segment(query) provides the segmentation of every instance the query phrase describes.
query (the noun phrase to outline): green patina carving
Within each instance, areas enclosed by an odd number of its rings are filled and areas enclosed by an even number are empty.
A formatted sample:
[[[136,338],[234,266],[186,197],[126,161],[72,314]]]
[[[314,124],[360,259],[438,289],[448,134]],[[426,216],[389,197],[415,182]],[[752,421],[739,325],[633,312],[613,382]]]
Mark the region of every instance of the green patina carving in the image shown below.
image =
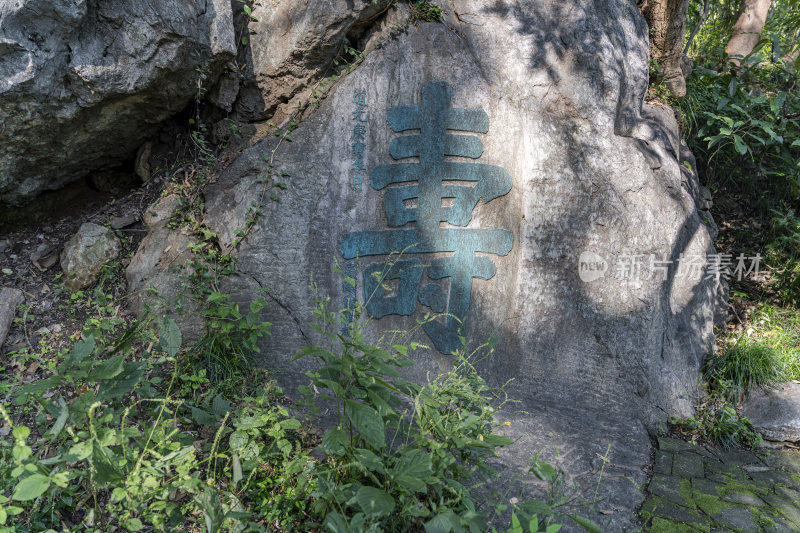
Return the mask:
[[[396,137],[390,144],[389,151],[394,159],[419,158],[419,162],[379,165],[370,172],[370,186],[376,190],[384,190],[384,204],[389,226],[398,227],[414,223],[412,228],[355,232],[343,235],[340,242],[340,251],[345,260],[366,256],[381,256],[404,251],[408,254],[449,253],[453,255],[432,257],[424,271],[429,280],[450,280],[449,293],[437,282],[426,283],[420,288],[422,264],[397,268],[380,262],[371,264],[364,273],[366,311],[375,318],[392,314],[409,315],[415,311],[417,301],[437,312],[447,312],[446,322],[432,321],[422,326],[437,348],[447,354],[458,348],[458,337],[468,318],[473,278],[491,279],[497,268],[489,257],[477,253],[507,255],[513,247],[513,235],[506,229],[468,229],[472,213],[479,200],[489,202],[508,193],[513,184],[506,170],[498,166],[445,160],[446,155],[478,159],[483,154],[483,146],[478,136],[450,134],[448,130],[478,133],[488,132],[489,118],[482,109],[450,108],[450,87],[444,82],[433,82],[422,88],[422,105],[398,106],[387,109],[387,121],[394,132],[420,130],[419,134]],[[376,281],[369,281],[373,272],[389,271],[391,279],[398,279],[397,294],[387,295],[375,290]],[[417,206],[409,206],[405,202],[415,200]],[[441,227],[442,221],[457,227]],[[385,189],[393,183],[402,186]]]

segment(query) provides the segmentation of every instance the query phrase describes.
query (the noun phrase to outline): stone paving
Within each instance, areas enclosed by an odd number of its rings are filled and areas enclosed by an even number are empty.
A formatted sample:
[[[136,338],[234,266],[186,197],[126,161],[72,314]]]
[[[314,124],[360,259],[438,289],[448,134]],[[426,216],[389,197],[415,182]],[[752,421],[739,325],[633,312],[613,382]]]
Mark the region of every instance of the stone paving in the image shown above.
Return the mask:
[[[674,532],[748,531],[771,533],[800,532],[800,451],[784,448],[759,451],[758,454],[745,450],[725,450],[691,443],[677,439],[659,437],[654,464],[654,472],[647,488],[646,499],[639,513],[645,525],[644,530],[655,533]]]

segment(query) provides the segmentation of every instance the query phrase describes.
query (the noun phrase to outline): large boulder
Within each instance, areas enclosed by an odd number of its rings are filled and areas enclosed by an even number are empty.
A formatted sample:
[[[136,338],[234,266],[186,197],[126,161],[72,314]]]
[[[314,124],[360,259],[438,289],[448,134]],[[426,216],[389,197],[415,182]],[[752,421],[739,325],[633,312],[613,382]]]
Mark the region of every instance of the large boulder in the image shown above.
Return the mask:
[[[690,266],[712,254],[713,220],[698,210],[701,187],[683,159],[690,155],[680,141],[672,112],[642,107],[648,80],[648,31],[634,2],[578,0],[512,4],[454,0],[445,23],[420,23],[367,55],[363,63],[342,79],[316,113],[291,134],[293,142],[263,141],[241,154],[206,191],[205,224],[215,232],[224,251],[232,247],[246,227],[254,202],[277,194],[280,201],[267,200],[259,221],[237,249],[237,276],[229,280],[234,297],[245,302],[265,286],[272,301],[263,318],[273,323],[272,336],[263,342],[263,363],[275,369],[289,389],[306,382],[306,364],[292,362],[293,353],[319,339],[311,326],[315,308],[309,275],[335,311],[356,298],[367,300],[368,334],[376,338],[385,330],[413,329],[428,311],[453,314],[419,328],[416,339],[431,347],[414,352],[411,377],[421,380],[450,366],[461,335],[478,343],[496,337],[495,351],[478,368],[496,386],[513,379],[506,390],[521,403],[508,410],[506,433],[522,439],[502,457],[513,473],[546,446],[563,450],[557,461],[577,482],[595,482],[603,466],[597,509],[607,531],[630,527],[651,456],[649,435],[662,420],[691,413],[700,364],[713,341],[713,318],[725,293],[718,279]],[[283,176],[287,188],[264,194],[265,175]],[[331,269],[335,261],[357,281],[356,291]],[[374,282],[373,273],[388,272],[390,293]],[[386,267],[390,252],[403,252],[402,263]]]
[[[278,0],[256,3],[247,21],[249,45],[241,50],[239,59],[244,67],[244,79],[235,104],[237,119],[244,121],[262,120],[273,116],[278,110],[283,117],[310,97],[311,85],[323,76],[334,74],[334,61],[341,55],[340,60],[355,61],[354,57],[344,54],[343,46],[347,41],[352,48],[370,26],[391,5],[391,0],[358,1],[338,0],[319,0],[312,2],[298,2],[294,0]]]
[[[102,270],[106,263],[117,258],[121,250],[121,245],[120,241],[109,228],[88,222],[81,225],[78,231],[67,241],[60,255],[60,263],[64,275],[65,285],[71,290],[75,291],[89,287],[97,281]]]
[[[782,383],[778,390],[761,390],[753,392],[743,405],[743,415],[753,423],[754,429],[763,435],[766,440],[779,441],[800,442],[800,383],[796,382]]]
[[[205,67],[207,89],[226,61],[234,58],[236,47],[230,0],[24,0],[0,2],[0,147],[0,203],[20,203],[44,190],[55,189],[96,169],[117,164],[135,155],[138,147],[154,132],[160,122],[184,108],[197,93],[198,67]]]

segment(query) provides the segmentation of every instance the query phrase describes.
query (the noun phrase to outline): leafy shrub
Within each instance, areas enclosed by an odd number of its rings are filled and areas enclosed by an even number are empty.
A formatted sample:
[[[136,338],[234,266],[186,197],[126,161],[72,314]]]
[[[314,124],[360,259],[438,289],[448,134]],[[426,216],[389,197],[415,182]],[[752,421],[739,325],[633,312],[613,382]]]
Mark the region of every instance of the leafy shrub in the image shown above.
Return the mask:
[[[431,22],[436,22],[442,20],[442,12],[440,7],[428,0],[418,0],[409,4],[409,10],[412,22],[426,21]]]
[[[272,324],[260,320],[259,313],[266,305],[266,300],[262,297],[257,298],[250,303],[248,312],[243,315],[237,303],[232,303],[229,295],[224,295],[216,290],[206,296],[204,314],[204,333],[194,346],[194,351],[202,362],[212,381],[219,381],[245,375],[253,365],[255,354],[259,353],[258,340],[270,334]]]
[[[687,141],[704,168],[707,179],[712,182],[728,179],[740,180],[752,185],[766,181],[772,184],[778,194],[788,198],[797,196],[800,189],[800,168],[796,165],[800,152],[800,95],[787,89],[796,82],[796,76],[776,66],[771,68],[750,66],[742,71],[732,71],[726,68],[719,73],[708,70],[696,71],[688,80],[687,97],[678,104],[683,118]]]
[[[784,212],[774,211],[775,216],[771,219],[771,242],[767,244],[767,257],[771,264],[776,266],[771,273],[776,281],[776,288],[779,292],[782,301],[789,305],[800,306],[800,219],[791,208]]]
[[[265,487],[278,494],[290,493],[292,501],[307,502],[309,476],[298,475],[314,463],[303,449],[298,431],[302,425],[274,400],[275,390],[263,389],[258,395],[238,400],[237,409],[221,395],[197,394],[197,387],[180,388],[178,351],[181,344],[181,334],[173,320],[165,319],[154,343],[147,323],[134,325],[114,339],[96,340],[91,334],[64,353],[54,376],[19,388],[15,395],[17,405],[36,403],[42,408],[33,429],[16,421],[0,406],[5,422],[12,428],[13,444],[0,439],[0,495],[5,492],[0,503],[0,527],[10,515],[19,515],[14,528],[3,531],[43,531],[74,524],[74,531],[105,530],[112,525],[134,532],[148,526],[160,530],[174,530],[196,515],[205,521],[207,532],[257,530],[256,515],[245,512]],[[297,519],[296,512],[277,508],[268,518],[286,525]],[[283,474],[279,481],[270,477],[276,468]],[[202,384],[205,380],[188,377],[185,381]]]
[[[753,429],[752,423],[745,417],[740,417],[725,395],[718,392],[704,392],[698,406],[697,415],[684,419],[671,419],[671,424],[679,431],[688,435],[693,440],[703,440],[717,443],[727,448],[739,446],[754,447],[761,443],[761,437]]]
[[[304,355],[323,358],[327,365],[312,378],[319,389],[328,388],[341,407],[338,427],[327,432],[320,446],[330,456],[323,462],[308,453],[317,441],[280,401],[281,391],[265,379],[266,386],[242,385],[253,392],[233,400],[215,391],[227,388],[209,380],[196,355],[180,351],[182,340],[176,323],[167,318],[157,325],[148,320],[123,326],[114,317],[90,317],[84,339],[61,351],[51,376],[15,389],[14,405],[31,407],[9,413],[0,403],[0,413],[12,431],[10,441],[0,437],[0,529],[3,533],[39,531],[172,530],[203,527],[206,533],[263,531],[265,526],[288,530],[368,531],[380,526],[396,532],[422,527],[427,531],[485,531],[491,506],[474,498],[474,484],[494,474],[485,461],[510,440],[493,434],[494,395],[462,354],[453,370],[422,387],[400,379],[397,369],[410,364],[405,352],[421,347],[395,338],[388,350],[365,341],[357,329],[347,336],[332,335],[342,352],[312,348]],[[554,532],[561,527],[552,518],[564,501],[524,502],[511,508],[511,531]],[[533,461],[530,472],[551,484],[562,474],[542,461]],[[321,307],[319,317],[341,319],[346,313],[329,314]],[[594,531],[591,521],[574,516],[574,520]]]
[[[489,344],[468,353],[463,349],[455,352],[453,368],[422,386],[403,379],[400,370],[413,364],[407,356],[410,351],[427,347],[407,340],[413,332],[390,332],[388,337],[371,343],[364,338],[361,305],[338,312],[328,311],[328,300],[317,299],[314,328],[330,342],[327,347],[313,346],[298,353],[295,358],[314,357],[321,363],[321,368],[308,374],[314,387],[301,387],[309,405],[315,405],[314,390],[320,391],[319,399],[336,405],[336,424],[324,434],[321,446],[329,460],[316,466],[313,510],[328,531],[422,531],[431,532],[488,531],[488,515],[492,509],[475,500],[470,486],[483,483],[496,474],[486,461],[513,441],[494,433],[496,402],[503,392],[490,389],[474,369],[472,362]],[[530,531],[556,532],[561,526],[552,522],[556,508],[543,502],[529,501],[514,507],[512,514],[512,531],[522,531],[520,516]],[[557,471],[539,460],[530,470],[541,479],[551,481],[556,478],[542,473]],[[575,517],[585,526],[592,527],[592,521]]]

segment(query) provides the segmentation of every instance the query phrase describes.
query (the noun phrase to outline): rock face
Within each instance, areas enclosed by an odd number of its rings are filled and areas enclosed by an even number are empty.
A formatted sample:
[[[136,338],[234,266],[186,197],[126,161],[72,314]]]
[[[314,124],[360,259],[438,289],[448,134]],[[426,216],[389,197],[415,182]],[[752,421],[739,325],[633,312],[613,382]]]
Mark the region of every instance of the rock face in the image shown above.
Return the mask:
[[[781,385],[778,390],[760,391],[753,392],[743,406],[743,415],[752,421],[755,430],[762,434],[765,439],[780,442],[800,442],[800,383],[789,382]]]
[[[84,223],[65,245],[60,258],[61,267],[63,271],[67,287],[74,291],[85,288],[96,282],[102,268],[107,262],[116,258],[121,250],[120,240],[106,227],[91,223]]]
[[[420,380],[449,367],[460,334],[474,342],[497,338],[495,352],[480,364],[481,373],[497,386],[509,381],[509,396],[522,401],[507,412],[507,434],[523,438],[502,457],[513,473],[539,450],[552,445],[562,450],[558,463],[582,482],[594,482],[609,446],[600,492],[604,514],[596,516],[608,531],[629,528],[650,458],[649,430],[670,416],[690,414],[701,361],[713,341],[713,319],[725,292],[715,278],[692,266],[712,253],[713,221],[697,209],[702,195],[697,178],[682,161],[692,156],[680,142],[673,113],[642,106],[648,79],[648,32],[634,2],[577,0],[514,4],[453,0],[445,23],[422,23],[388,41],[341,81],[317,112],[292,133],[293,142],[263,141],[241,154],[206,192],[205,224],[216,233],[224,250],[231,246],[262,192],[273,150],[274,174],[285,172],[286,191],[272,190],[281,201],[266,201],[260,225],[253,228],[238,250],[237,277],[230,280],[234,297],[244,302],[265,286],[274,304],[264,313],[274,332],[263,344],[264,363],[277,370],[289,389],[306,381],[304,364],[291,362],[295,351],[319,339],[310,326],[314,307],[309,274],[336,311],[355,298],[366,302],[369,334],[414,327],[426,312],[452,314],[420,328],[417,339],[431,348],[414,352],[411,376]],[[331,270],[335,260],[357,282],[355,291]],[[373,281],[382,272],[390,292]],[[392,267],[389,254],[404,251]]]
[[[4,287],[0,289],[0,348],[5,341],[17,311],[16,307],[24,302],[25,298],[23,293],[20,289]]]
[[[0,203],[19,203],[44,190],[55,189],[98,168],[115,164],[135,154],[138,147],[154,132],[159,122],[186,107],[197,91],[197,67],[206,64],[211,84],[225,62],[234,57],[236,48],[230,0],[25,0],[0,3],[0,146]]]
[[[281,104],[287,104],[300,93],[310,93],[310,82],[322,76],[333,74],[330,70],[346,39],[350,38],[350,46],[354,46],[356,38],[391,4],[391,0],[360,1],[328,0],[309,2],[297,2],[293,0],[274,0],[255,4],[248,25],[249,47],[243,50],[240,60],[245,65],[244,80],[236,104],[236,116],[243,121],[261,120],[272,116]],[[221,108],[231,99],[222,98]]]
[[[148,228],[148,233],[140,244],[137,252],[126,269],[127,288],[132,295],[134,311],[141,316],[148,308],[159,309],[163,302],[169,302],[171,311],[175,311],[175,304],[186,305],[190,312],[175,318],[182,330],[184,339],[196,339],[202,329],[202,322],[191,314],[192,306],[191,298],[185,301],[181,297],[182,285],[181,278],[186,272],[183,268],[192,255],[189,246],[196,241],[187,230],[174,230],[169,227],[169,222],[179,205],[179,198],[175,195],[168,195],[158,200],[144,212],[143,221]],[[158,294],[152,295],[143,289],[153,289]]]

